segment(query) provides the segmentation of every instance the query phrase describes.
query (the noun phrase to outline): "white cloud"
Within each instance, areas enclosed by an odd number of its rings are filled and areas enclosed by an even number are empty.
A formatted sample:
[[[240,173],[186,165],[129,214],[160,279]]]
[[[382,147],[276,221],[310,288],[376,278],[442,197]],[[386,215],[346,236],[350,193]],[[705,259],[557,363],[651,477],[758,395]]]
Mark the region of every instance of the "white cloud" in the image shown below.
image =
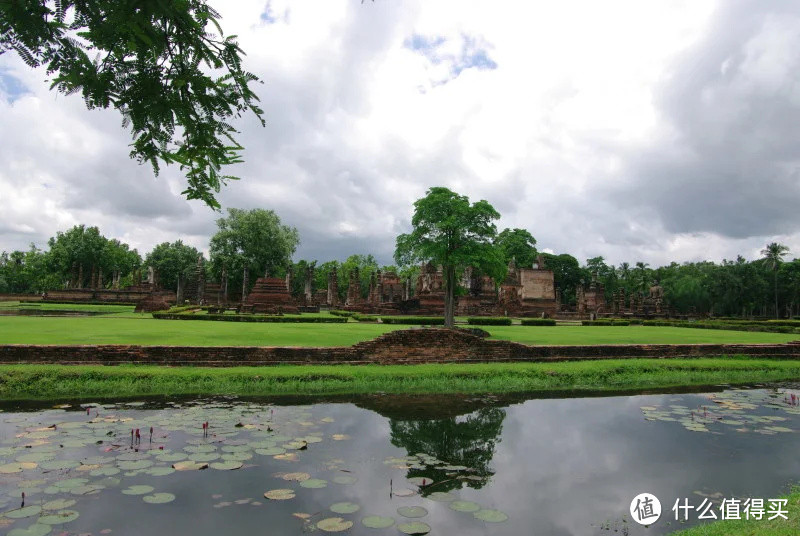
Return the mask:
[[[432,185],[447,185],[473,198],[486,198],[504,215],[500,226],[527,227],[544,248],[585,258],[601,254],[613,262],[644,260],[649,263],[756,255],[762,243],[777,237],[800,252],[800,221],[788,177],[796,177],[797,148],[794,128],[800,92],[790,73],[795,72],[799,19],[786,15],[792,4],[742,3],[735,9],[713,1],[599,3],[586,1],[536,3],[388,2],[250,0],[213,4],[222,12],[225,31],[239,35],[248,67],[266,82],[257,88],[266,112],[266,129],[250,116],[239,121],[246,162],[231,171],[244,179],[230,184],[219,197],[224,206],[271,208],[302,233],[298,256],[323,260],[370,252],[389,263],[396,235],[407,230],[413,204]],[[0,83],[0,203],[0,251],[38,242],[75,223],[90,223],[144,251],[161,241],[180,238],[204,250],[218,214],[181,198],[182,180],[177,170],[167,170],[158,178],[128,158],[130,140],[114,111],[86,111],[80,98],[49,93],[40,71],[31,71],[10,54],[0,55],[0,73],[15,83]],[[763,121],[746,120],[756,111],[770,112]]]

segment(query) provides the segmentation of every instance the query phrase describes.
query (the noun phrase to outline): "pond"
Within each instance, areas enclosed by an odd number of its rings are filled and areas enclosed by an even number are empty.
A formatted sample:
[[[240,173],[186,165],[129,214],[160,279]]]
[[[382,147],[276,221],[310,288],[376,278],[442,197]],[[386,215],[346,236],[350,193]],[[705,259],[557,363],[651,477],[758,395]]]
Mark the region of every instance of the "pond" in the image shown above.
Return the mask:
[[[693,515],[688,523],[677,523],[671,510],[677,497],[699,506],[705,499],[717,506],[723,498],[776,498],[800,479],[798,386],[786,385],[746,389],[721,389],[717,392],[635,395],[581,398],[413,397],[373,396],[344,400],[288,400],[210,399],[68,404],[45,408],[32,405],[6,405],[0,417],[0,528],[13,536],[55,534],[183,534],[204,535],[338,533],[380,536],[384,534],[543,535],[663,534],[698,522]],[[662,518],[647,529],[631,520],[630,501],[644,491],[661,498]]]

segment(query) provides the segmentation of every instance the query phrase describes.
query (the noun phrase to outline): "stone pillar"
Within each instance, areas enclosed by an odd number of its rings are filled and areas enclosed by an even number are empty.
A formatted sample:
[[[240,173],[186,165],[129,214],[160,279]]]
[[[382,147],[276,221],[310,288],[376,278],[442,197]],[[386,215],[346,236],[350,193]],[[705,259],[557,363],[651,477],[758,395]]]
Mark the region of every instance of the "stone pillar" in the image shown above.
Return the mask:
[[[220,292],[220,296],[219,300],[221,304],[228,304],[228,279],[227,270],[224,266],[223,268],[221,276]]]
[[[69,284],[69,288],[77,288],[78,282],[78,267],[76,262],[72,262],[71,273],[71,279]]]
[[[176,301],[176,305],[181,306],[184,302],[184,277],[180,274],[178,275],[177,284]]]
[[[247,295],[248,285],[248,268],[244,266],[243,271],[243,281],[241,301],[244,303],[246,299]]]
[[[339,301],[338,294],[338,275],[337,270],[335,267],[329,272],[328,281],[328,287],[327,302],[330,307],[334,307],[338,306]]]
[[[313,305],[312,284],[314,269],[312,266],[307,266],[306,271],[304,289],[304,294],[306,305]]]
[[[103,289],[104,285],[103,280],[103,272],[101,267],[99,270],[98,268],[97,281],[97,288],[102,289]]]
[[[203,257],[200,255],[198,258],[196,270],[197,284],[197,298],[198,304],[205,305],[205,270],[204,266]]]
[[[285,282],[287,292],[291,295],[292,291],[292,267],[291,265],[287,267]]]
[[[76,288],[81,289],[83,288],[83,266],[82,262],[79,266],[78,274],[78,278]]]

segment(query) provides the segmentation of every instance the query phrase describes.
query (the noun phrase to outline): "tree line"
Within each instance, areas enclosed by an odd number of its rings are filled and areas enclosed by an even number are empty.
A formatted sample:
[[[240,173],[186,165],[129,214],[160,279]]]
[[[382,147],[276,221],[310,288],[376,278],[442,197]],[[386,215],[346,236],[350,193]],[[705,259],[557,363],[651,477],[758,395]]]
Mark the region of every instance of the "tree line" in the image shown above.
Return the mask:
[[[210,240],[208,259],[197,249],[179,240],[159,244],[144,256],[124,242],[103,236],[97,227],[78,225],[49,238],[46,250],[32,244],[27,251],[1,252],[0,257],[0,293],[25,294],[67,288],[86,288],[94,286],[129,288],[149,265],[157,271],[159,284],[163,289],[176,290],[180,281],[195,277],[198,259],[202,257],[206,280],[214,281],[227,277],[231,296],[240,295],[245,281],[249,289],[260,276],[284,277],[291,270],[292,294],[303,295],[307,274],[312,275],[312,290],[326,290],[331,272],[336,271],[340,300],[345,298],[351,272],[358,268],[361,295],[366,298],[371,275],[378,270],[395,272],[402,278],[416,282],[420,262],[437,259],[436,245],[425,241],[424,233],[432,229],[422,216],[416,220],[421,232],[398,236],[397,265],[381,265],[373,255],[352,254],[343,261],[291,260],[300,241],[297,230],[282,223],[274,211],[229,209],[227,216],[217,219],[217,231]],[[566,305],[575,305],[577,288],[594,280],[603,285],[608,302],[621,289],[628,295],[646,294],[652,285],[661,284],[668,305],[680,313],[710,314],[717,316],[800,316],[800,259],[787,260],[788,249],[774,242],[765,248],[761,258],[748,260],[741,256],[733,260],[672,263],[654,268],[643,262],[608,264],[603,257],[588,258],[582,263],[572,255],[542,253],[547,268],[553,270],[556,284]],[[465,215],[476,205],[482,211],[485,239],[481,248],[458,247],[461,256],[452,266],[473,265],[475,273],[489,275],[501,283],[505,275],[505,268],[512,259],[520,267],[531,267],[539,254],[535,237],[525,229],[492,230],[495,211],[490,205],[469,204],[468,199],[448,191],[443,194],[445,204],[458,202]],[[454,294],[461,292],[459,274],[453,270]],[[456,227],[468,228],[469,221],[455,222]],[[431,250],[411,251],[421,244]]]

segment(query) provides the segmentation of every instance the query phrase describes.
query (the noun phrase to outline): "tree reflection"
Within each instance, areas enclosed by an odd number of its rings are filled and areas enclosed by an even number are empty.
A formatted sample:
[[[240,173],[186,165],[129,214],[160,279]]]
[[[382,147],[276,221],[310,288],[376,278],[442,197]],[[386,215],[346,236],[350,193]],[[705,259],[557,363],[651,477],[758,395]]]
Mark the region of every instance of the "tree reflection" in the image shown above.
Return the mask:
[[[421,492],[423,496],[435,491],[448,491],[461,488],[465,485],[477,489],[482,488],[494,473],[490,467],[497,443],[501,441],[502,424],[506,414],[504,409],[488,407],[480,409],[468,415],[441,419],[407,421],[407,420],[390,419],[391,443],[396,446],[405,449],[409,455],[426,454],[439,460],[445,464],[426,465],[425,468],[409,468],[407,478],[420,477],[433,480],[436,484],[422,487]],[[465,466],[467,470],[444,469],[446,465],[455,466]]]

